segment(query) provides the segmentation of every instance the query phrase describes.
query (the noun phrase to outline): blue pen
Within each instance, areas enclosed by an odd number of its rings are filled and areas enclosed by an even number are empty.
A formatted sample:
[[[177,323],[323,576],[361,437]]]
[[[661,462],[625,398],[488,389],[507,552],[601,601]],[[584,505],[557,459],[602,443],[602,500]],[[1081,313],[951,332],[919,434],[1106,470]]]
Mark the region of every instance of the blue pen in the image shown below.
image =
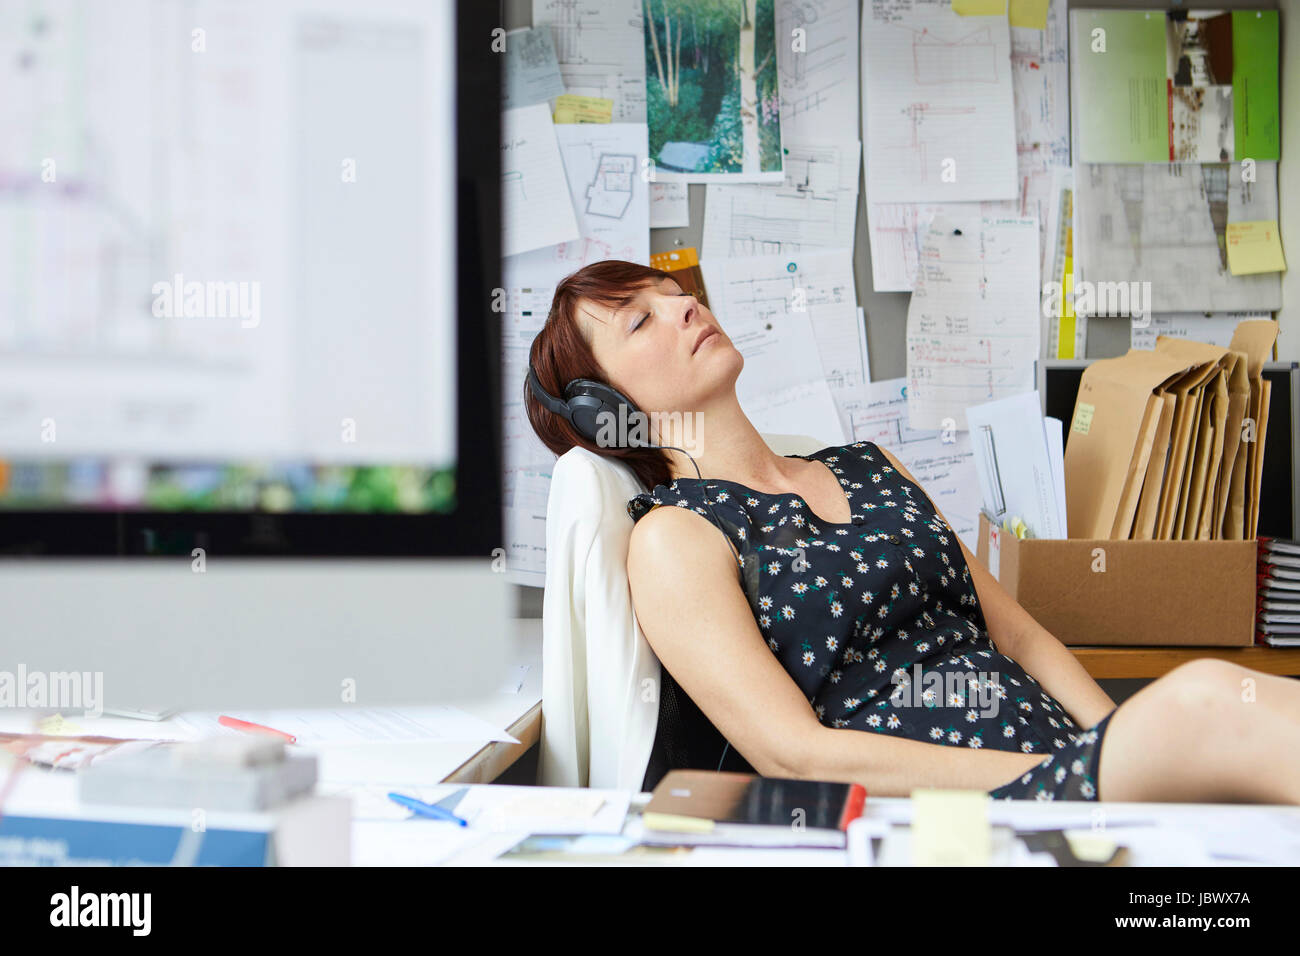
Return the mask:
[[[454,822],[463,827],[468,825],[468,821],[441,807],[423,802],[417,799],[394,792],[389,792],[388,797],[395,802],[418,814],[440,820]]]

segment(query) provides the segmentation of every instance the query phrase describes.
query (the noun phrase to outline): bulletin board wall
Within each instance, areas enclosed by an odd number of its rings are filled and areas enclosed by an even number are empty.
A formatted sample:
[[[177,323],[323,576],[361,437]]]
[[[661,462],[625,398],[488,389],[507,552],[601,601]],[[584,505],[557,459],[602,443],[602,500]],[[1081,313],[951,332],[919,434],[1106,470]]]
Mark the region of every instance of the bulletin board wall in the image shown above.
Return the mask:
[[[1281,10],[1281,99],[1283,147],[1278,169],[1281,237],[1293,256],[1300,256],[1300,188],[1288,189],[1286,184],[1300,181],[1300,65],[1288,69],[1289,55],[1300,55],[1300,0],[1210,0],[1174,5],[1139,0],[1069,0],[1069,8],[1154,9],[1183,6],[1190,8],[1237,9],[1277,8]],[[872,268],[866,216],[865,185],[859,169],[858,211],[855,236],[854,267],[858,299],[865,313],[872,380],[901,377],[906,374],[905,330],[909,292],[875,292],[872,286]],[[686,247],[700,247],[704,213],[705,185],[689,185],[690,223],[689,227],[651,230],[651,253]],[[1104,358],[1123,354],[1129,349],[1129,322],[1120,318],[1090,318],[1085,358]],[[508,0],[505,6],[507,30],[531,25],[531,0]],[[1283,327],[1278,341],[1278,359],[1300,359],[1300,333],[1288,335],[1285,315],[1277,313]],[[1300,281],[1294,268],[1283,275],[1283,302],[1300,302]]]

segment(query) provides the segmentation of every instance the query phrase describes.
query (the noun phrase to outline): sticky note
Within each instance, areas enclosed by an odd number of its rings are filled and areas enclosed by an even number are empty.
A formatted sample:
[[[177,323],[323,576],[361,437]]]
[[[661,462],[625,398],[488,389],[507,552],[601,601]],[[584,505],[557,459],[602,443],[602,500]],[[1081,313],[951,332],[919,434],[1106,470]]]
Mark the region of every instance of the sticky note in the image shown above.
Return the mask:
[[[918,789],[911,794],[913,814],[911,840],[913,866],[985,866],[989,864],[992,852],[992,833],[989,817],[989,796],[985,791]]]
[[[1250,221],[1244,222],[1228,223],[1226,227],[1227,256],[1231,275],[1241,275],[1286,271],[1286,266],[1280,239],[1280,235],[1277,221]]]
[[[954,13],[963,16],[1000,16],[1007,12],[1007,0],[952,0],[952,9]]]
[[[1065,831],[1064,835],[1075,857],[1086,862],[1104,863],[1110,860],[1118,849],[1118,845],[1114,839],[1092,831],[1081,830],[1079,831]]]
[[[1045,30],[1050,0],[1010,0],[1009,13],[1010,26]]]
[[[556,97],[556,108],[553,114],[553,123],[610,123],[612,119],[613,100],[609,98],[578,96],[570,94],[564,94]]]

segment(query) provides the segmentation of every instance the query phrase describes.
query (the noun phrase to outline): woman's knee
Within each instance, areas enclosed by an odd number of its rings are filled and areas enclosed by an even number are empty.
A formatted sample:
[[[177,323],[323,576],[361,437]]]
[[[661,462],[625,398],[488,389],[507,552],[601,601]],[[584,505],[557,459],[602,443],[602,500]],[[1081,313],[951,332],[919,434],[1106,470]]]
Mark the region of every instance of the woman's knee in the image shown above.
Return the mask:
[[[1220,720],[1234,713],[1251,698],[1248,693],[1249,669],[1215,658],[1199,658],[1178,666],[1154,682],[1152,686],[1162,698],[1161,704],[1174,712],[1169,715],[1192,720],[1202,719]]]

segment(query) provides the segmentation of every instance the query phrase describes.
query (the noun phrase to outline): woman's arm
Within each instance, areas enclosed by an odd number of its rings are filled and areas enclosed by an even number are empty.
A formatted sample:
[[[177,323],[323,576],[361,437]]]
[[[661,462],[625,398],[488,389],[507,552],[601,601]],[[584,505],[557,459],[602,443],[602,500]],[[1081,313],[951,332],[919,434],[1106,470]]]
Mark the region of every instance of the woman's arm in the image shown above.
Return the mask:
[[[659,507],[640,519],[629,538],[628,577],[638,623],[657,657],[717,729],[761,775],[862,783],[872,795],[904,796],[921,786],[990,790],[1007,783],[1043,761],[1045,755],[960,747],[890,737],[854,729],[827,727],[820,723],[811,704],[766,644],[736,575],[734,557],[708,520],[683,508]]]
[[[971,571],[978,599],[992,640],[999,651],[1019,663],[1050,695],[1064,706],[1082,728],[1092,727],[1116,706],[1069,650],[1039,623],[1010,595],[958,538],[958,543]],[[882,451],[900,474],[919,487],[921,486],[888,451],[881,446]]]

